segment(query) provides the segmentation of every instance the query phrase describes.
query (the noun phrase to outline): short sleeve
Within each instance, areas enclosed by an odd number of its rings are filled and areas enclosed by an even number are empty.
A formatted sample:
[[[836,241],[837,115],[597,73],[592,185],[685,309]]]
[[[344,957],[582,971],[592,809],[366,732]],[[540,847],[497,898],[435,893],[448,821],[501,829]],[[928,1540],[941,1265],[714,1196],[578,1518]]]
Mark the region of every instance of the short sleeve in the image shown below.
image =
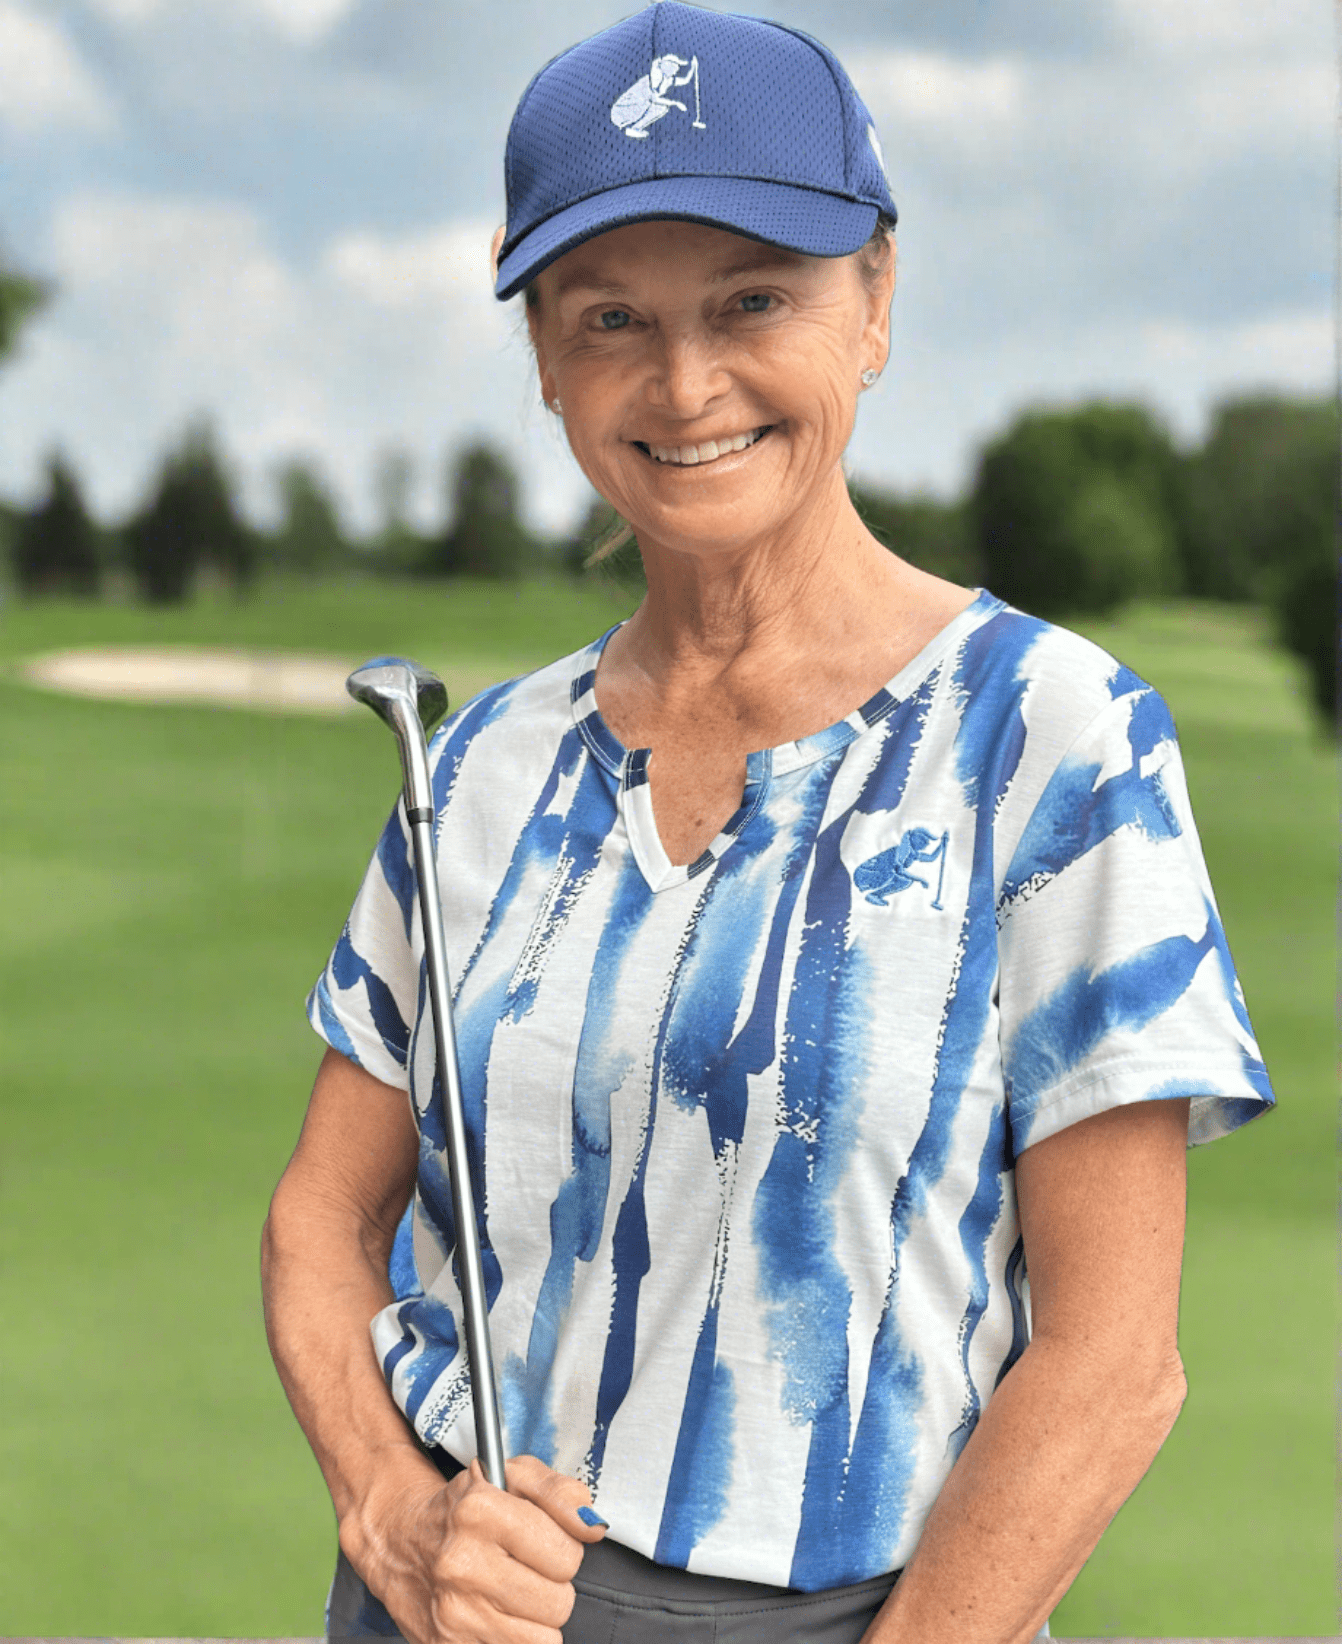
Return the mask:
[[[397,804],[381,836],[339,941],[307,1001],[308,1018],[315,1030],[333,1048],[385,1083],[408,1089],[408,1053],[420,982],[420,957],[415,938],[414,904],[416,895],[412,848],[402,802]]]
[[[1191,1097],[1189,1145],[1225,1136],[1275,1102],[1224,935],[1192,817],[1173,723],[1158,693],[1139,685],[1103,708],[1077,737],[1051,774],[1016,843],[998,898],[1000,1034],[1008,1112],[1016,1151],[1109,1108],[1160,1098]]]

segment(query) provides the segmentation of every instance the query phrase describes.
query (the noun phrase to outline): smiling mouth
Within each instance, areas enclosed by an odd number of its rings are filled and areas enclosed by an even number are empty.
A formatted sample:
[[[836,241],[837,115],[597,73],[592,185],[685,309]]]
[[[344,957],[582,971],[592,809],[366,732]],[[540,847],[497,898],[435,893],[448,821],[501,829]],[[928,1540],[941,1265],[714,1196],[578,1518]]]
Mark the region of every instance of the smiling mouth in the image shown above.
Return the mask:
[[[689,466],[710,463],[723,456],[743,451],[755,444],[776,425],[769,425],[720,440],[680,446],[661,446],[638,441],[631,442],[654,461],[670,466]]]

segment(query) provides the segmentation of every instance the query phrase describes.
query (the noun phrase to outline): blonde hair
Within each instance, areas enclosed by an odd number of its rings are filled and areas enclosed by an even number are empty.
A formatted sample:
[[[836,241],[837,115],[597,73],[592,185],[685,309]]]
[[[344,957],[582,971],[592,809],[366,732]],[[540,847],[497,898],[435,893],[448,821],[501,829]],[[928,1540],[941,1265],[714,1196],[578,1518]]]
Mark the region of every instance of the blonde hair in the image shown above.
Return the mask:
[[[632,525],[617,513],[610,528],[600,537],[583,561],[583,569],[592,569],[634,538],[634,531]]]

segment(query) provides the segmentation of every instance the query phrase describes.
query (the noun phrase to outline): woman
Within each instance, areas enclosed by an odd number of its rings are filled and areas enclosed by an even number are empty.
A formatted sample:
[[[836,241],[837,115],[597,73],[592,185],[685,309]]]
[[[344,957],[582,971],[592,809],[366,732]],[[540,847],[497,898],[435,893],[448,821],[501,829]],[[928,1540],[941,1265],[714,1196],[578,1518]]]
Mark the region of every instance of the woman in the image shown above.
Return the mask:
[[[581,653],[474,699],[433,742],[445,908],[510,1465],[507,1494],[477,1469],[451,1262],[453,1238],[404,815],[394,814],[310,1010],[330,1047],[266,1230],[266,1295],[275,1360],[334,1497],[343,1549],[328,1620],[332,1634],[399,1631],[413,1641],[686,1638],[1013,1641],[1033,1638],[1169,1432],[1185,1390],[1175,1338],[1187,1143],[1222,1135],[1272,1103],[1196,845],[1170,719],[1150,688],[1085,641],[909,567],[874,541],[851,508],[840,464],[860,395],[886,365],[895,219],[872,122],[833,56],[795,31],[663,1],[548,64],[518,105],[507,148],[508,222],[496,245],[498,296],[523,291],[542,393],[585,473],[637,532],[649,589],[636,615]],[[394,1233],[413,1191],[413,1256]]]

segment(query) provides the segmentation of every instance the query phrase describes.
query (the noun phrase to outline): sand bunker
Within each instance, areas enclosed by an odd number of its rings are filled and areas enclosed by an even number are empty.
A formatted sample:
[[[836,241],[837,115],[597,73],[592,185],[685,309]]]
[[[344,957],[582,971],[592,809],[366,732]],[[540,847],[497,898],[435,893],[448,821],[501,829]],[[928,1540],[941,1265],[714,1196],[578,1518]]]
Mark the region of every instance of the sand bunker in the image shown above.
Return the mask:
[[[352,664],[342,659],[287,653],[182,647],[108,647],[61,651],[32,658],[20,666],[19,673],[29,684],[93,698],[136,700],[142,702],[222,705],[292,713],[339,714],[357,709],[344,688]]]

